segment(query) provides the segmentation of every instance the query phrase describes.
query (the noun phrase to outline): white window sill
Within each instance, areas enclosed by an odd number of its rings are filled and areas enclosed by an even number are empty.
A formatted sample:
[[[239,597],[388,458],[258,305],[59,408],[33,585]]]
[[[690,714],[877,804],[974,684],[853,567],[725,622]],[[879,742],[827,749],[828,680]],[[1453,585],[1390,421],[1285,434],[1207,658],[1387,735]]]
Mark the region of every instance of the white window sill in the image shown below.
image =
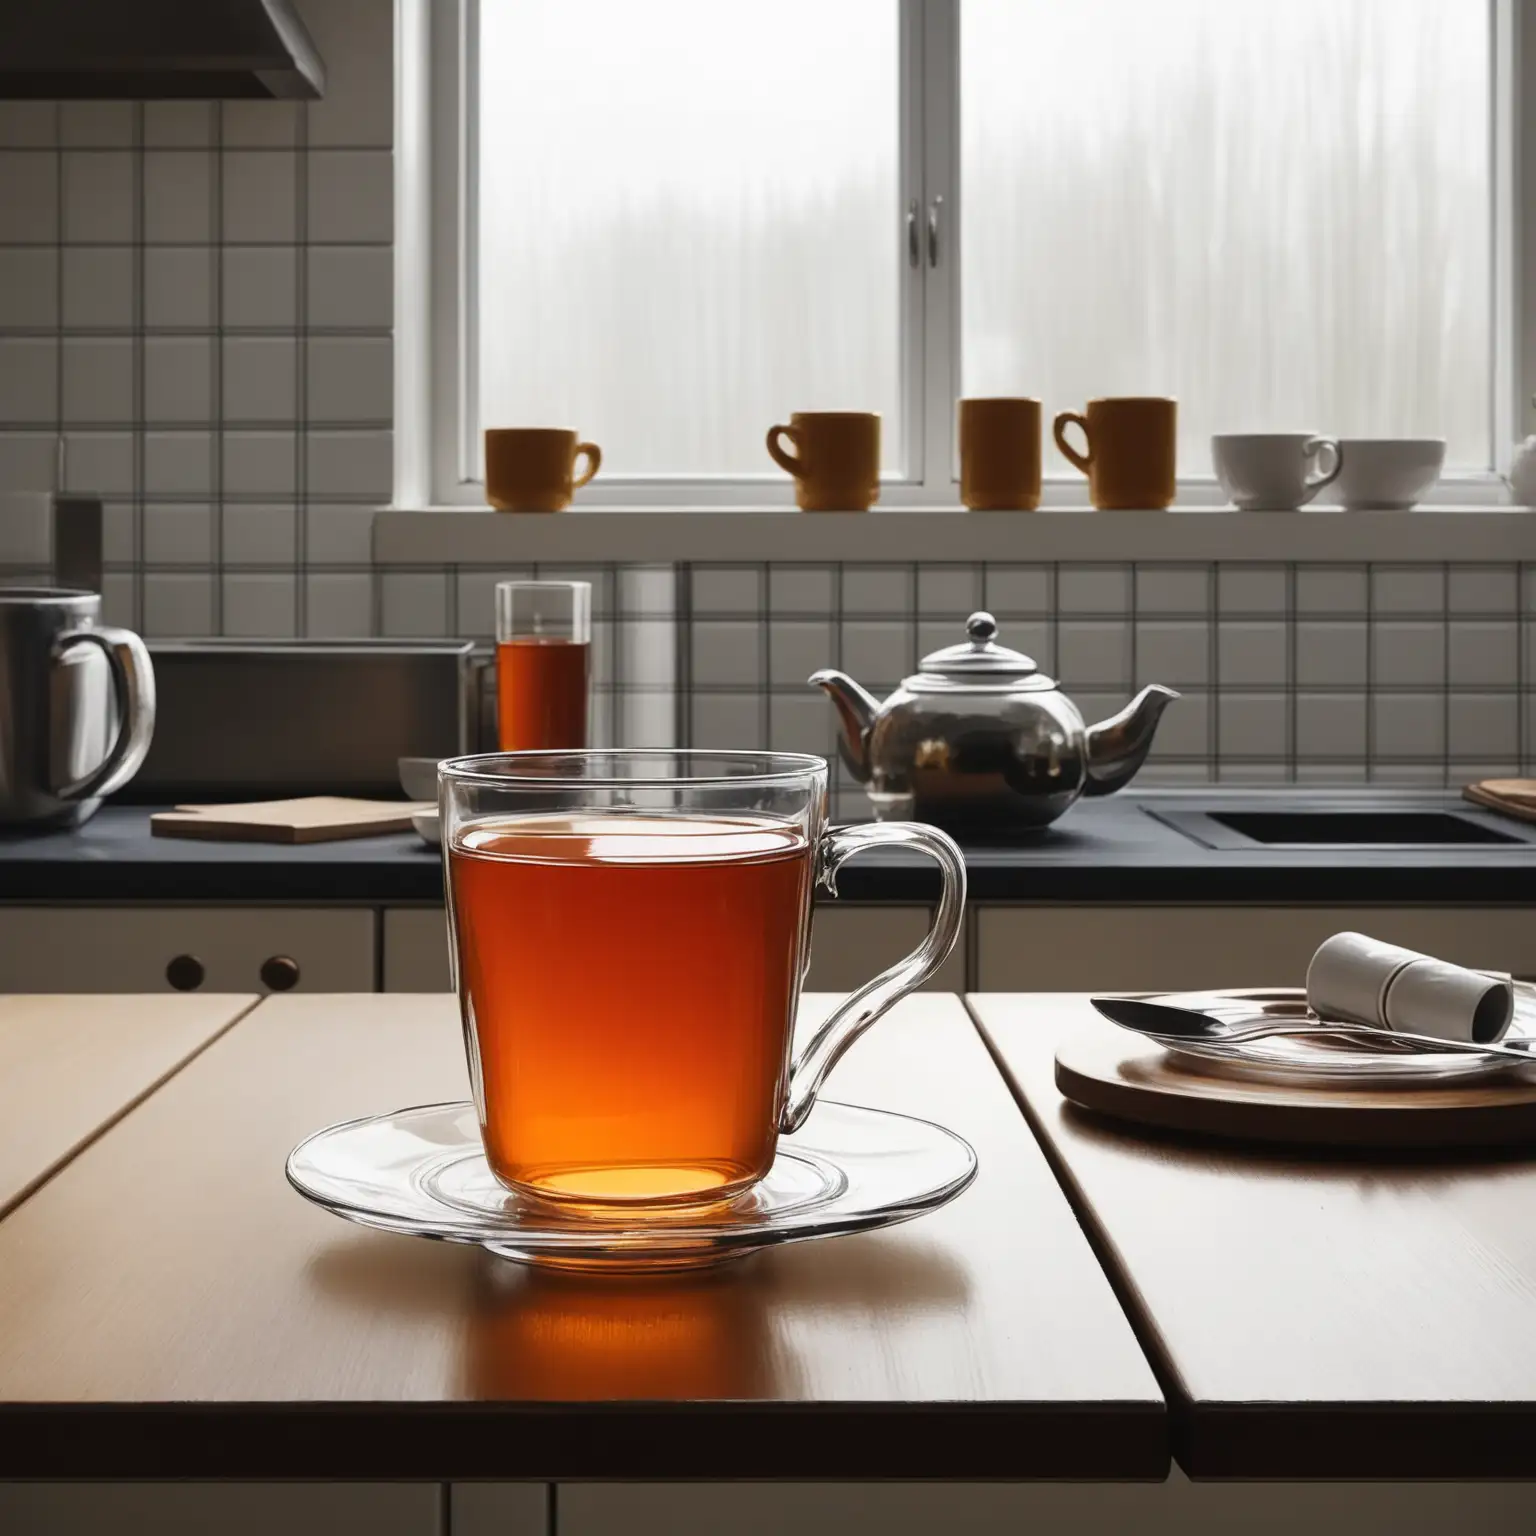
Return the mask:
[[[1302,512],[1244,513],[1204,506],[1160,512],[1093,512],[1078,508],[1048,508],[1035,513],[968,513],[959,508],[939,510],[876,509],[868,513],[802,513],[781,508],[582,510],[556,514],[503,514],[475,508],[383,509],[375,516],[374,563],[389,566],[806,562],[1261,562],[1500,563],[1536,560],[1536,519],[1523,508],[1426,506],[1407,513],[1308,509]]]

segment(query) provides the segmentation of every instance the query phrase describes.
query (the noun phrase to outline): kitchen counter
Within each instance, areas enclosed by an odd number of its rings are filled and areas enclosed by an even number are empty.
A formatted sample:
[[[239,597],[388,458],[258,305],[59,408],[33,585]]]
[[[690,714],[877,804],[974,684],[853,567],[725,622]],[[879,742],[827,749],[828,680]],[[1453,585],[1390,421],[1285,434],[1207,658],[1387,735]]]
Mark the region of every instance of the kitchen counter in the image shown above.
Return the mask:
[[[966,847],[971,900],[984,902],[1264,902],[1536,904],[1536,828],[1475,809],[1451,792],[1281,789],[1268,791],[1204,788],[1123,793],[1109,799],[1082,801],[1037,843]],[[412,833],[300,846],[152,838],[145,806],[109,806],[76,832],[0,836],[0,902],[62,901],[431,903],[443,899],[441,859]],[[1153,815],[1199,807],[1328,810],[1449,810],[1520,840],[1507,844],[1400,848],[1207,847]],[[839,897],[852,902],[922,902],[937,897],[937,877],[930,862],[918,856],[884,850],[861,857],[838,873]]]

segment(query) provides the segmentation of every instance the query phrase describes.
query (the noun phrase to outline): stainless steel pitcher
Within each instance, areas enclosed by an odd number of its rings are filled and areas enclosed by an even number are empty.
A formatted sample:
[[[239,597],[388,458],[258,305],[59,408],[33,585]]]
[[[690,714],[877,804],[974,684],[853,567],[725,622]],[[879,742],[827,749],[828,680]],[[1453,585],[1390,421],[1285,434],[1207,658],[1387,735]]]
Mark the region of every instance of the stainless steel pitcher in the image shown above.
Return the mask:
[[[98,808],[101,798],[129,781],[142,762],[152,739],[155,711],[154,669],[142,640],[130,631],[99,624],[100,597],[92,592],[45,588],[0,588],[0,827],[78,825]]]

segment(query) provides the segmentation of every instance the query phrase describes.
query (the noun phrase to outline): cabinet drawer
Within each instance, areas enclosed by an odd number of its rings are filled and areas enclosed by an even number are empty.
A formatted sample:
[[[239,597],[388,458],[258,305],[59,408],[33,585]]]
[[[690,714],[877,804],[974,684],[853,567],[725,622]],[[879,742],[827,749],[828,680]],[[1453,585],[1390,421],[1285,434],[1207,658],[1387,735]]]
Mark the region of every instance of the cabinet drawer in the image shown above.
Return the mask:
[[[1472,967],[1536,974],[1536,922],[1528,908],[1286,907],[1084,906],[984,907],[970,915],[978,925],[978,991],[1069,991],[1172,990],[1211,987],[1302,985],[1311,954],[1332,933],[1352,929]]]
[[[173,990],[168,970],[185,984],[179,989],[234,993],[278,990],[368,992],[375,990],[375,921],[372,909],[134,907],[0,908],[0,992],[148,992]]]
[[[384,992],[435,993],[452,990],[446,910],[441,907],[427,908],[388,908],[383,915],[383,988]]]
[[[932,913],[928,907],[883,904],[855,905],[825,903],[816,906],[813,922],[810,966],[805,986],[808,991],[847,992],[858,988],[917,947],[931,924]],[[964,991],[964,933],[941,969],[927,982],[923,990],[958,992]]]

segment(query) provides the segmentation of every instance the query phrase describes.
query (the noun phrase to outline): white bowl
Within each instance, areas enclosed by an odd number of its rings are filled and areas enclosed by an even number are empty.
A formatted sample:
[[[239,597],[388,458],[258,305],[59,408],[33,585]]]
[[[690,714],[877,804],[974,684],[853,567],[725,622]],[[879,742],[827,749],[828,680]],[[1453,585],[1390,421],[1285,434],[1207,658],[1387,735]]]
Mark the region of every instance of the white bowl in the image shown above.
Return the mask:
[[[438,801],[438,764],[443,759],[422,757],[402,757],[397,760],[397,769],[401,785],[408,798],[414,801]]]
[[[1351,510],[1409,510],[1437,483],[1444,463],[1446,442],[1438,438],[1360,439],[1342,438],[1340,444],[1343,461],[1339,476],[1324,494]]]
[[[441,848],[440,818],[437,809],[412,814],[411,820],[412,826],[425,842],[434,847]]]

